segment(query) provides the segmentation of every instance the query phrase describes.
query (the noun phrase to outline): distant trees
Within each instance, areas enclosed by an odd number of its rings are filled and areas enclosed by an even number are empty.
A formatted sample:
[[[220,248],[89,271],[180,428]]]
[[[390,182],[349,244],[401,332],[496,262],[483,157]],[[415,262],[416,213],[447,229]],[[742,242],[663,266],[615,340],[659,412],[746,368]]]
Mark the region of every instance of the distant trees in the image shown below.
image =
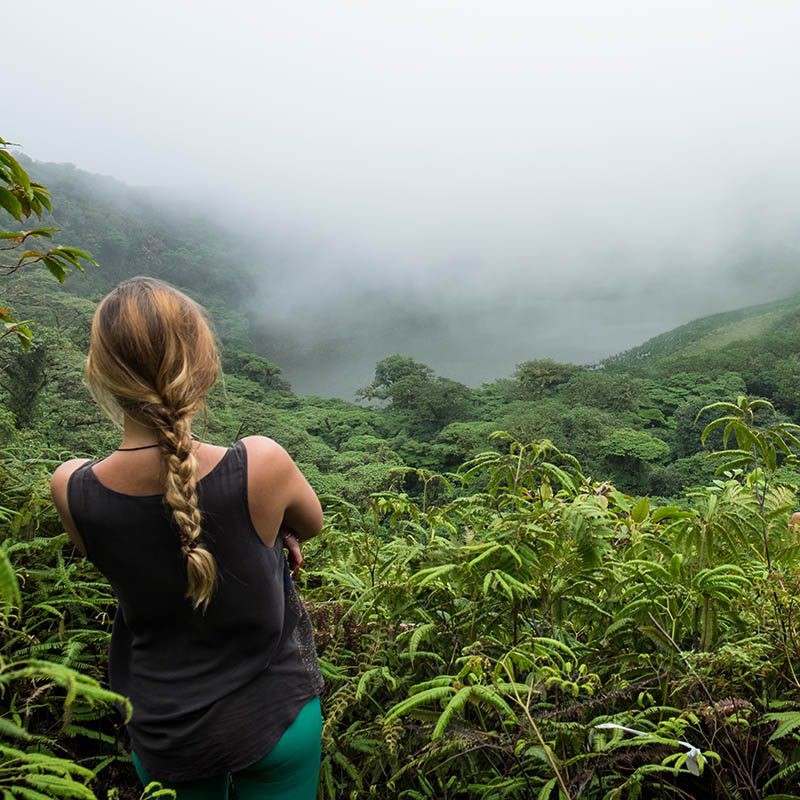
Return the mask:
[[[613,432],[600,442],[610,467],[617,474],[613,477],[634,491],[647,491],[646,483],[650,467],[665,458],[670,452],[669,444],[643,431],[621,428]]]
[[[257,354],[230,348],[223,348],[222,361],[223,370],[239,374],[257,383],[264,388],[272,389],[284,392],[289,392],[291,387],[288,381],[281,377],[282,369],[277,365]]]
[[[432,437],[441,429],[452,422],[469,418],[475,410],[475,399],[473,391],[463,384],[443,377],[436,377],[432,369],[408,356],[394,354],[380,361],[376,366],[374,380],[356,393],[359,399],[376,399],[388,402],[387,410],[396,413],[410,433],[415,436]]]
[[[586,370],[576,374],[562,388],[560,396],[571,404],[591,406],[613,412],[635,411],[638,406],[638,392],[636,383],[628,373],[617,371],[612,372],[604,370],[590,371]]]
[[[800,419],[800,356],[794,355],[777,363],[775,369],[776,376],[775,381],[776,386],[774,397],[777,404],[797,420]]]
[[[519,394],[523,399],[538,400],[551,390],[567,381],[585,368],[572,364],[558,362],[552,359],[538,359],[524,362],[517,366],[514,376],[518,384]]]

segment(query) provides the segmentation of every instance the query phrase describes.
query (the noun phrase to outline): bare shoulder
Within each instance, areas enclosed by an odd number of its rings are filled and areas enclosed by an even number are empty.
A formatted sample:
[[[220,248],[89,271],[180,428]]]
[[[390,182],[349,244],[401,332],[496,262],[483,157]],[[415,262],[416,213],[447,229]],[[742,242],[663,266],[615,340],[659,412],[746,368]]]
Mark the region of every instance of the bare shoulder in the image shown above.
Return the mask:
[[[54,472],[51,479],[51,495],[65,529],[74,545],[85,554],[85,546],[70,514],[67,495],[67,487],[70,476],[80,467],[90,461],[90,459],[72,459],[60,465]]]
[[[249,465],[253,469],[260,472],[265,471],[275,473],[283,472],[292,466],[294,462],[284,448],[272,439],[264,436],[249,436],[242,439],[247,452]]]
[[[274,453],[279,452],[286,453],[283,447],[269,437],[258,435],[244,437],[241,441],[245,444],[248,452],[252,451],[255,453]]]
[[[66,507],[66,494],[67,486],[70,476],[81,466],[87,463],[91,459],[72,459],[61,464],[54,472],[51,478],[51,493],[54,501],[59,511]]]

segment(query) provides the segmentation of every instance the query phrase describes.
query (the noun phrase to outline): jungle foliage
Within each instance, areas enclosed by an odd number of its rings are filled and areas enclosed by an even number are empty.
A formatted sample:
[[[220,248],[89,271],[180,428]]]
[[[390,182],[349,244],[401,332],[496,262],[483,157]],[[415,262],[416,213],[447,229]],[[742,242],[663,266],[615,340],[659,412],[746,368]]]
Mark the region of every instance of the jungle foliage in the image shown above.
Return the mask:
[[[750,419],[751,405],[743,398],[706,432],[723,425],[740,446],[720,453],[722,473],[706,488],[690,493],[686,506],[656,506],[584,477],[578,462],[546,441],[522,444],[506,433],[494,435],[503,448],[479,454],[448,475],[416,470],[424,490],[417,500],[397,490],[376,492],[356,503],[326,495],[326,531],[307,546],[300,590],[309,603],[326,680],[321,797],[486,798],[789,798],[800,769],[800,683],[795,669],[800,660],[800,542],[788,523],[797,489],[779,479],[778,468],[799,446],[796,427],[781,423],[759,428]],[[0,785],[13,797],[37,797],[17,790],[57,785],[59,797],[103,798],[110,787],[133,785],[111,693],[102,689],[113,596],[104,581],[70,546],[47,499],[47,481],[56,453],[27,459],[15,448],[5,453],[0,480],[8,535],[0,548],[3,652],[0,675],[4,696]]]
[[[291,453],[323,499],[327,524],[322,536],[307,545],[300,590],[309,601],[326,680],[322,798],[590,798],[800,798],[800,629],[800,542],[789,522],[800,481],[796,378],[800,325],[799,305],[785,300],[743,338],[736,338],[741,315],[714,322],[642,354],[590,367],[540,360],[521,363],[514,375],[474,389],[443,377],[409,356],[394,354],[379,362],[358,403],[294,395],[277,365],[252,351],[247,319],[231,308],[248,286],[245,272],[215,269],[217,255],[236,246],[216,232],[154,220],[133,196],[122,209],[102,199],[119,193],[70,168],[41,167],[57,197],[67,197],[58,225],[98,255],[104,268],[63,287],[40,270],[16,270],[3,281],[3,298],[23,319],[31,318],[29,350],[0,342],[0,787],[4,798],[138,798],[121,727],[126,702],[104,689],[106,648],[115,599],[105,581],[72,549],[49,502],[48,474],[65,457],[104,455],[119,438],[92,403],[80,378],[93,308],[108,284],[144,271],[178,284],[211,310],[220,337],[224,372],[196,429],[206,440],[225,445],[247,434],[269,434]]]

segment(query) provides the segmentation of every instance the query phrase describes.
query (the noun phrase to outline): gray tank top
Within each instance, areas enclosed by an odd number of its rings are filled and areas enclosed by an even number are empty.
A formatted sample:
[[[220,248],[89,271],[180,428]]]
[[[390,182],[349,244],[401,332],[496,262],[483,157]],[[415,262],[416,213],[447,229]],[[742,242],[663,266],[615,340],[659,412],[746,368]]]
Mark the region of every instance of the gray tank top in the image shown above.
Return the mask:
[[[243,768],[260,759],[275,745],[304,705],[324,688],[309,618],[294,588],[279,537],[271,549],[258,537],[248,510],[246,448],[241,441],[230,448],[213,470],[198,482],[197,491],[203,516],[203,541],[217,563],[217,588],[205,613],[195,610],[185,597],[187,582],[185,561],[163,495],[131,496],[106,488],[91,470],[96,461],[80,466],[68,480],[68,506],[89,558],[106,577],[119,601],[110,644],[109,678],[111,689],[130,698],[134,711],[128,727],[133,749],[148,772],[165,781],[189,781]]]

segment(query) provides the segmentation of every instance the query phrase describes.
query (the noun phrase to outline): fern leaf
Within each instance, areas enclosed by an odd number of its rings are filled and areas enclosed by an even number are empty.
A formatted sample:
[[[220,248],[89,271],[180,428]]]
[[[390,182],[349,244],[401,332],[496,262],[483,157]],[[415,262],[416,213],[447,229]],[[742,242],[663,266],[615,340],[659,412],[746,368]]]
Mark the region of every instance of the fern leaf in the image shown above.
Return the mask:
[[[417,650],[414,656],[429,658],[445,666],[447,663],[443,657],[437,653],[431,651],[421,650]],[[403,652],[398,654],[398,658],[402,660],[411,660],[411,654],[408,652]]]
[[[431,567],[421,570],[414,575],[411,580],[420,587],[425,586],[456,568],[456,564],[446,564],[438,566]]]
[[[30,739],[30,734],[23,728],[6,718],[0,718],[0,736],[11,738]]]
[[[551,794],[552,796],[552,791],[555,787],[557,783],[557,778],[552,778],[542,787],[537,796],[537,800],[550,800]]]
[[[419,626],[413,630],[410,639],[408,651],[412,662],[412,664],[422,638],[436,629],[438,623],[430,622]]]
[[[432,701],[439,700],[449,696],[455,691],[452,686],[439,686],[420,692],[393,706],[385,716],[385,720],[388,721],[405,714],[417,707]]]
[[[775,731],[768,740],[769,743],[781,738],[797,728],[800,728],[800,711],[791,711],[789,712],[773,712],[765,714],[763,718],[779,722],[778,726]]]
[[[534,653],[545,651],[545,653],[555,655],[554,650],[560,650],[573,660],[578,662],[578,658],[572,649],[564,643],[552,638],[539,636],[532,637],[531,641],[534,646]]]
[[[52,800],[52,796],[43,794],[33,789],[22,786],[15,786],[13,790],[15,794],[16,794],[24,800]]]
[[[516,698],[518,696],[520,699],[528,697],[532,692],[532,686],[519,682],[512,682],[502,681],[497,684],[498,690]]]
[[[438,719],[431,737],[433,741],[441,737],[452,718],[457,712],[462,710],[472,695],[476,687],[468,686],[459,690],[454,697],[452,697]]]
[[[454,679],[452,675],[440,675],[430,680],[425,681],[412,685],[409,689],[409,695],[415,694],[422,691],[435,687],[451,686]]]
[[[475,695],[481,700],[497,709],[503,716],[516,720],[516,716],[514,712],[507,702],[491,687],[476,685],[472,687]]]
[[[358,702],[361,700],[366,692],[367,685],[372,677],[381,672],[382,667],[375,667],[364,672],[361,676],[358,683],[356,691],[355,698]]]
[[[18,581],[13,566],[4,549],[0,547],[0,610],[6,613],[21,607],[21,596]]]
[[[76,782],[70,778],[49,774],[30,774],[25,776],[26,782],[35,789],[48,792],[48,797],[74,798],[78,800],[96,800],[95,794],[85,786]]]
[[[800,760],[793,762],[783,769],[764,784],[764,789],[767,789],[773,782],[785,780],[795,776],[800,776]]]

